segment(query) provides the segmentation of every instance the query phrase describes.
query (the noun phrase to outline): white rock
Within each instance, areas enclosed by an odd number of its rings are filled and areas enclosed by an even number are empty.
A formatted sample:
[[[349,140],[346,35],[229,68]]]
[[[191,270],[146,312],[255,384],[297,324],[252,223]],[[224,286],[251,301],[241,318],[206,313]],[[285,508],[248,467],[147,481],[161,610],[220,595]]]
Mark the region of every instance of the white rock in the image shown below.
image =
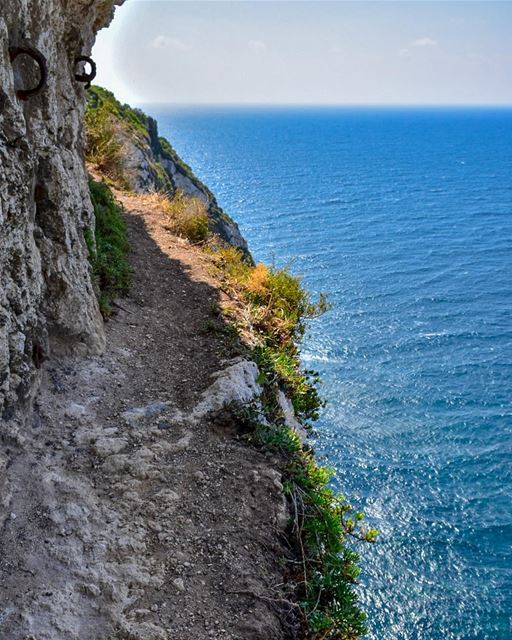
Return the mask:
[[[198,420],[211,413],[217,412],[227,405],[233,402],[247,404],[262,393],[262,388],[257,381],[259,373],[258,367],[253,361],[237,359],[232,365],[215,374],[215,382],[202,394],[202,398],[193,411],[192,418]]]

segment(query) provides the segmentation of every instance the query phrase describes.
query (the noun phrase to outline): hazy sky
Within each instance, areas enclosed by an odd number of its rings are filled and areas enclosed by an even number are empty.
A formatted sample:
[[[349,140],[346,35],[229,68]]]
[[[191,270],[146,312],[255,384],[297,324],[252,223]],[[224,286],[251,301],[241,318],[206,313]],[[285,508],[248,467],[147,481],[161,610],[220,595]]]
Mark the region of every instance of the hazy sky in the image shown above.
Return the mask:
[[[101,31],[93,53],[98,63],[98,83],[113,90],[121,100],[139,103],[308,103],[343,104],[512,104],[512,1],[400,1],[282,1],[129,0],[118,10],[111,28]]]

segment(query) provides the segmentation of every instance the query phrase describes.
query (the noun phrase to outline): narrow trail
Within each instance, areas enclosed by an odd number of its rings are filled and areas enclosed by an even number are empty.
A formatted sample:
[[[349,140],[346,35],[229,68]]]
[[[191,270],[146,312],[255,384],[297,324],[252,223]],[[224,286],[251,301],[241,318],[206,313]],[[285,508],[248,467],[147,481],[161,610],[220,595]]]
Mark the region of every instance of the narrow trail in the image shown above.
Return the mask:
[[[107,325],[107,352],[100,356],[48,361],[33,420],[24,434],[13,438],[0,456],[6,479],[1,497],[8,515],[0,531],[0,639],[5,640],[115,640],[288,639],[278,593],[283,571],[280,560],[287,554],[280,535],[286,519],[277,460],[241,442],[236,425],[220,408],[231,399],[247,400],[258,392],[254,365],[237,357],[225,332],[210,329],[223,322],[214,311],[221,295],[207,272],[202,254],[167,232],[159,210],[146,206],[140,211],[137,198],[123,196],[131,245],[134,280],[129,297],[119,301],[116,315]]]

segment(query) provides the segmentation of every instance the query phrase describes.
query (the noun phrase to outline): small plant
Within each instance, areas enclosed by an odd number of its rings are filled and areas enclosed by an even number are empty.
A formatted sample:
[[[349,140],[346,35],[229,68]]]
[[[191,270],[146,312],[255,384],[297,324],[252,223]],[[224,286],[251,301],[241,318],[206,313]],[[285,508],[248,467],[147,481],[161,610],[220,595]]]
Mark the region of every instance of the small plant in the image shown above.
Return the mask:
[[[278,451],[285,455],[297,452],[301,449],[302,445],[299,435],[287,427],[284,422],[281,410],[276,400],[276,396],[266,387],[260,399],[243,405],[232,404],[231,410],[248,432],[245,438],[254,444]]]
[[[267,337],[267,341],[281,347],[287,344],[294,343],[302,338],[305,328],[305,321],[322,314],[329,308],[324,295],[320,295],[318,302],[312,303],[307,292],[302,286],[299,278],[293,275],[285,268],[278,269],[273,267],[269,268],[258,264],[251,272],[246,284],[247,298],[261,310],[258,323],[261,330]]]
[[[101,312],[105,318],[112,314],[112,300],[128,290],[132,271],[127,258],[129,247],[126,232],[126,227],[122,217],[121,210],[108,186],[103,183],[89,179],[89,185],[90,193],[95,215],[95,231],[94,236],[90,228],[84,230],[84,235],[88,250],[93,273],[93,277]]]
[[[168,192],[152,190],[152,191],[142,194],[138,194],[138,198],[140,202],[151,207],[165,211],[169,204],[171,196]]]
[[[210,253],[212,260],[212,271],[224,284],[229,289],[234,292],[244,283],[245,283],[251,272],[251,266],[246,260],[240,249],[232,246],[220,245],[216,242],[216,238],[212,238],[210,244],[205,247]]]
[[[291,401],[296,415],[308,426],[307,422],[318,419],[320,409],[325,405],[318,392],[319,374],[315,371],[302,368],[297,351],[290,353],[286,350],[264,346],[254,347],[253,356],[266,382],[282,388]]]
[[[246,282],[246,287],[249,294],[255,296],[256,298],[265,296],[268,290],[271,273],[268,266],[262,263],[256,264],[250,272]]]
[[[221,331],[221,329],[217,323],[211,320],[205,320],[200,328],[200,332],[205,335],[216,333]]]

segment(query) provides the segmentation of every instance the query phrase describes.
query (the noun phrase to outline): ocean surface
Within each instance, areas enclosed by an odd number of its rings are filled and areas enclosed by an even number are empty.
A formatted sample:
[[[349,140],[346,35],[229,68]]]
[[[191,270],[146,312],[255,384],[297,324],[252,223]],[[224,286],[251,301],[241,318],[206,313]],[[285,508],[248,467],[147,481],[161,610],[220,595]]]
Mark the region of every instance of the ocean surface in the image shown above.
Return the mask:
[[[149,107],[164,135],[218,197],[220,205],[238,221],[256,259],[291,266],[313,293],[327,292],[334,309],[311,325],[303,350],[303,361],[323,374],[322,392],[328,403],[315,433],[315,448],[337,470],[335,483],[382,533],[377,544],[362,547],[361,599],[368,614],[371,640],[511,640],[512,629],[512,110],[404,109],[170,109]]]

